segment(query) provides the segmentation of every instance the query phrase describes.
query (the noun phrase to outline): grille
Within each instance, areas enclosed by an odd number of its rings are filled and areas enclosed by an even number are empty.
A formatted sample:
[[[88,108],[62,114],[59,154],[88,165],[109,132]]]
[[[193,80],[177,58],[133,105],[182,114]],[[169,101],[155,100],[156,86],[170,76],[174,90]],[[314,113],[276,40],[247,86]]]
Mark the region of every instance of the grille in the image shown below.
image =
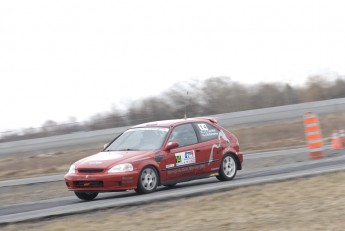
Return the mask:
[[[103,181],[75,181],[74,183],[75,187],[80,188],[103,188],[104,186]]]
[[[103,169],[78,169],[78,172],[81,173],[98,173],[103,172]]]

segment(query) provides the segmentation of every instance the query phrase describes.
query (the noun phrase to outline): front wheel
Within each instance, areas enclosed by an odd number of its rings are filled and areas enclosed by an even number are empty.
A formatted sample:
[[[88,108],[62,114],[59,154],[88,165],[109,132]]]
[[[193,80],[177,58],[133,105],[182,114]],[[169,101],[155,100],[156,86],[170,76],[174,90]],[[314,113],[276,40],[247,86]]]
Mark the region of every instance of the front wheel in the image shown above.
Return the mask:
[[[82,200],[89,201],[90,201],[97,197],[98,193],[99,192],[74,192],[77,197]]]
[[[150,193],[155,191],[158,185],[159,180],[157,171],[156,170],[154,167],[148,166],[149,167],[145,167],[141,172],[139,176],[136,192],[140,194],[145,194]]]
[[[223,181],[227,181],[231,180],[236,176],[237,170],[237,164],[234,156],[232,155],[225,155],[222,160],[222,162],[219,171],[219,175],[216,176],[218,180]]]

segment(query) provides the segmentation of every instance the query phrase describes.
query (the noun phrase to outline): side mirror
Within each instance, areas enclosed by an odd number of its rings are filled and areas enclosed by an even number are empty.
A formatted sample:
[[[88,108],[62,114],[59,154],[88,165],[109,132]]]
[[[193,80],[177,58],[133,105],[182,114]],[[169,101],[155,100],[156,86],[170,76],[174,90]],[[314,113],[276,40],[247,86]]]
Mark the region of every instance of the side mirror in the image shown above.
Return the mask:
[[[103,149],[105,149],[109,144],[110,143],[106,143],[105,145],[104,143]]]
[[[164,149],[166,151],[179,147],[179,144],[176,142],[175,141],[171,142],[167,143],[167,144]]]

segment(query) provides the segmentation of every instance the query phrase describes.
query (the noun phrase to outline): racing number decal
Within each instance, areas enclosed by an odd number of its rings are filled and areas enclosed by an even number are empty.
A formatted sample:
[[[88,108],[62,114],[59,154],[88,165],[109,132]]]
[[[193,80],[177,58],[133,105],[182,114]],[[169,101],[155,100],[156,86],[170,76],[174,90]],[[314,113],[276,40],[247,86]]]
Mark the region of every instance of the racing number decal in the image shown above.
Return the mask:
[[[207,125],[205,124],[198,124],[199,129],[202,131],[207,131],[208,129]]]

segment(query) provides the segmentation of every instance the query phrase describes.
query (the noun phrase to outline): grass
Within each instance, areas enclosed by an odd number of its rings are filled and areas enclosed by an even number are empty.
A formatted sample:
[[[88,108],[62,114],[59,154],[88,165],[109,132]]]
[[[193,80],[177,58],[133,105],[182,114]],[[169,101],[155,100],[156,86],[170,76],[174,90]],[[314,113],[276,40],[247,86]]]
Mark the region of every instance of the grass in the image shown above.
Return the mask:
[[[269,149],[286,147],[295,146],[300,146],[305,145],[305,139],[303,119],[301,115],[301,119],[282,121],[274,121],[274,122],[262,125],[234,127],[230,130],[235,134],[236,134],[240,142],[240,146],[242,150],[252,150]],[[335,130],[345,129],[345,112],[338,112],[340,113],[321,115],[320,118],[320,124],[323,136],[325,143],[329,143],[331,139],[331,135],[334,129]]]

